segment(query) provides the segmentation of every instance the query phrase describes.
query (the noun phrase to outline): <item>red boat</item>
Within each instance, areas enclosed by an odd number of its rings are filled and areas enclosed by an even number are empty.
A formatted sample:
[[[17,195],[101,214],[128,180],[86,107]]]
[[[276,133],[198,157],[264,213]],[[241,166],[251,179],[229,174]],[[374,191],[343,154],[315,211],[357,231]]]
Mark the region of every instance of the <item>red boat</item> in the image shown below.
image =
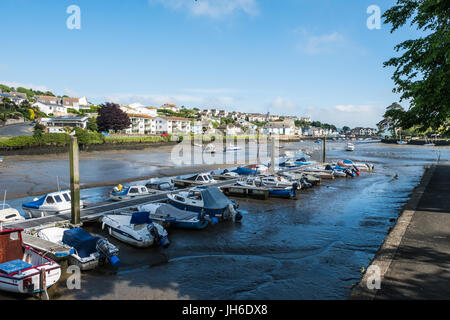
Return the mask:
[[[42,291],[44,285],[48,288],[54,284],[59,280],[61,273],[61,268],[59,264],[23,243],[22,238],[22,233],[23,229],[0,229],[0,290],[17,293],[30,294],[36,293]]]

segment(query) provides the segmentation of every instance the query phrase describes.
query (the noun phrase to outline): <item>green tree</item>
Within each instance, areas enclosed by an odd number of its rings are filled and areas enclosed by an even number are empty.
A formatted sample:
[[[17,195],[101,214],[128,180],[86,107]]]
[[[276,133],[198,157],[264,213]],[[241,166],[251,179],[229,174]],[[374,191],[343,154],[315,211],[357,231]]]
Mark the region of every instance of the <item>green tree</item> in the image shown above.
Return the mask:
[[[345,133],[352,130],[351,129],[351,128],[347,126],[344,126],[342,129],[343,132]]]
[[[404,116],[405,112],[402,106],[397,103],[392,103],[391,105],[386,108],[386,112],[383,116],[383,120],[380,121],[377,125],[379,132],[384,132],[382,131],[388,130],[394,137],[396,134],[396,130],[397,128],[398,130],[401,125],[401,120]]]
[[[404,53],[400,56],[392,58],[384,63],[385,67],[395,67],[392,78],[396,86],[393,91],[401,94],[401,100],[410,100],[410,109],[398,114],[401,127],[408,128],[417,125],[425,129],[429,127],[436,129],[449,122],[450,112],[450,90],[450,8],[449,1],[439,0],[397,0],[397,4],[383,14],[384,22],[392,24],[391,33],[408,23],[424,33],[424,36],[413,40],[404,41],[396,46],[395,51]]]
[[[96,118],[89,118],[87,124],[87,129],[93,132],[97,132],[98,131],[98,127],[97,123]]]

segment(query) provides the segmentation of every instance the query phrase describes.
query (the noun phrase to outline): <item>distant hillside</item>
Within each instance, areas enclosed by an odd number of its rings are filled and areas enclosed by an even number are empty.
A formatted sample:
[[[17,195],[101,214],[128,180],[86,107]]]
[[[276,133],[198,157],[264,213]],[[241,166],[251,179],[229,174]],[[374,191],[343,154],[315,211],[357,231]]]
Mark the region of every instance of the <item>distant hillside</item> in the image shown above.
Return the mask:
[[[29,99],[36,95],[40,95],[55,96],[52,92],[48,91],[47,92],[37,91],[39,90],[36,91],[32,89],[28,89],[21,87],[16,87],[18,88],[11,87],[1,84],[0,85],[0,89],[1,89],[3,93],[12,92],[18,92],[27,94],[27,98]]]

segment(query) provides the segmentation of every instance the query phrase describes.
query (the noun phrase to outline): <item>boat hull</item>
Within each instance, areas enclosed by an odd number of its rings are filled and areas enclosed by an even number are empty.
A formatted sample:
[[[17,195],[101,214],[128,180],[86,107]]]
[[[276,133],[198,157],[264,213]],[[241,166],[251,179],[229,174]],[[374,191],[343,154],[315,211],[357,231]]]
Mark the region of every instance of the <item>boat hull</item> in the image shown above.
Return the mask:
[[[119,230],[110,226],[108,226],[108,230],[110,235],[115,238],[123,242],[136,247],[143,248],[150,247],[155,244],[154,243],[154,239],[147,238],[147,239],[140,240],[136,239],[131,235],[121,230]]]
[[[4,291],[14,293],[26,294],[30,294],[37,293],[42,291],[40,284],[40,274],[39,270],[35,270],[37,271],[31,275],[26,276],[22,277],[17,277],[4,275],[0,275],[0,291]],[[59,265],[50,268],[46,268],[46,278],[47,288],[49,288],[55,284],[59,279],[61,275],[61,269]],[[24,288],[24,282],[28,283],[26,288]]]

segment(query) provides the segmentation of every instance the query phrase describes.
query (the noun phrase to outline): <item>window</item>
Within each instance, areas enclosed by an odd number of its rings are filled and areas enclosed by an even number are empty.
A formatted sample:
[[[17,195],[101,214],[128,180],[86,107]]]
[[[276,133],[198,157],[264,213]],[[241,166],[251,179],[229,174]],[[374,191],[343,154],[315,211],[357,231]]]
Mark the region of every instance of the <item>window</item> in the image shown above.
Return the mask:
[[[48,196],[46,199],[46,203],[49,204],[54,204],[55,202],[52,196]]]
[[[198,176],[197,180],[200,181],[204,181],[203,177],[202,176]]]
[[[66,193],[64,193],[63,196],[67,202],[70,202],[70,196]]]
[[[141,191],[142,193],[146,193],[147,191],[145,187],[141,187]]]
[[[5,219],[9,219],[14,218],[17,216],[14,214],[10,215],[9,215],[5,217]]]
[[[130,193],[138,193],[138,188],[131,188],[130,191]]]
[[[19,233],[17,232],[13,232],[11,233],[10,234],[10,240],[18,240],[19,238]]]
[[[58,195],[57,195],[54,197],[57,202],[60,203],[62,202],[62,200],[60,196]]]
[[[175,196],[175,198],[176,200],[181,202],[185,202],[185,199],[184,198],[179,196]]]

